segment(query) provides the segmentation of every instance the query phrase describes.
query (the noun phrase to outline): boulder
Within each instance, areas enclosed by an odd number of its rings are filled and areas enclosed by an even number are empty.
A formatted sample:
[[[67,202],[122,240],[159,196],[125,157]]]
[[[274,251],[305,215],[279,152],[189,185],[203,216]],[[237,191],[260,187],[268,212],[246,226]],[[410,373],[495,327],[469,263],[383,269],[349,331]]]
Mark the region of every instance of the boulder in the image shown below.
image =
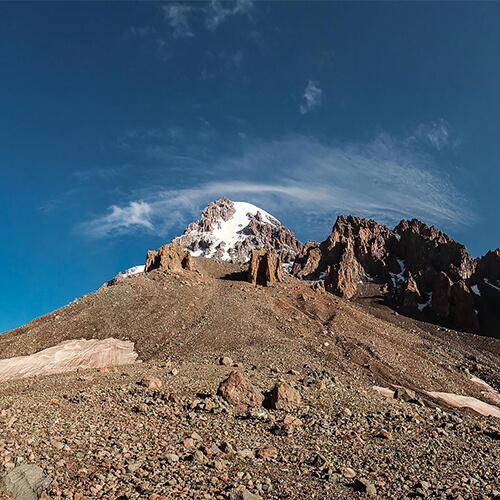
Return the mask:
[[[256,393],[251,385],[243,376],[239,371],[232,371],[227,378],[219,386],[217,394],[223,398],[226,401],[234,406],[239,407],[258,406],[262,404],[263,398],[260,394]]]
[[[155,269],[179,271],[184,269],[189,270],[194,270],[194,264],[190,252],[185,250],[175,242],[172,242],[161,247],[156,251],[148,251],[145,268],[145,272],[149,272]]]
[[[272,390],[269,400],[269,407],[273,409],[289,411],[290,410],[301,405],[301,398],[299,393],[294,389],[290,385],[283,381],[278,381]]]
[[[45,472],[42,468],[34,464],[27,464],[15,468],[3,478],[2,485],[5,490],[13,500],[37,500],[50,485],[53,481]]]
[[[276,251],[267,251],[263,249],[258,250],[253,250],[251,259],[248,270],[248,281],[255,285],[269,286],[278,281],[281,281],[283,277],[283,272],[281,260]]]

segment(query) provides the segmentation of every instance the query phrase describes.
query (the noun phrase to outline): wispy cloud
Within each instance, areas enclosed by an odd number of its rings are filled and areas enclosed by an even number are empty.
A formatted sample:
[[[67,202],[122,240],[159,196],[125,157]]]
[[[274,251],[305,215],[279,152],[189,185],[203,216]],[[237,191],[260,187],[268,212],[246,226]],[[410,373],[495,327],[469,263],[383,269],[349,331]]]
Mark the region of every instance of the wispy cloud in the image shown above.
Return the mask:
[[[221,196],[252,202],[286,221],[294,230],[308,238],[323,238],[332,225],[337,215],[350,213],[393,225],[401,219],[416,217],[428,223],[447,227],[474,222],[474,215],[467,207],[467,201],[446,177],[442,175],[433,157],[418,151],[403,140],[399,141],[387,134],[381,134],[367,144],[354,143],[341,146],[321,143],[314,138],[302,136],[291,136],[273,142],[255,142],[245,141],[242,155],[214,162],[209,167],[213,181],[195,184],[186,189],[146,188],[136,193],[136,202],[117,203],[110,208],[110,213],[99,216],[79,227],[88,236],[101,237],[142,229],[165,235],[182,230],[188,222],[194,219],[208,202]],[[130,192],[130,199],[134,199],[134,192]]]
[[[321,104],[322,100],[322,95],[323,93],[318,82],[313,81],[309,81],[302,98],[302,102],[299,109],[301,114],[305,114],[310,111],[316,108]]]
[[[187,5],[183,3],[174,2],[170,2],[162,7],[165,20],[171,28],[171,36],[175,39],[189,38],[195,36],[195,30],[191,27],[197,21],[204,24],[205,29],[213,32],[217,30],[219,26],[231,18],[239,16],[250,16],[252,10],[254,6],[253,0],[236,0],[228,1],[212,0],[207,7],[203,7],[195,5]],[[134,28],[135,34],[139,36],[143,34],[138,28]]]
[[[451,127],[447,121],[443,119],[439,119],[439,120],[421,124],[417,128],[414,135],[410,137],[410,139],[423,141],[428,143],[438,151],[442,151],[449,147],[456,147],[460,141],[453,137],[453,132]]]
[[[193,9],[192,6],[176,3],[163,6],[165,20],[169,25],[172,31],[172,38],[185,38],[194,37],[194,34],[191,29],[190,24],[189,16]]]
[[[207,17],[205,23],[205,25],[209,30],[214,31],[225,21],[229,18],[240,15],[249,15],[253,8],[253,0],[236,0],[232,2],[223,2],[219,0],[212,0],[210,6],[207,10]]]

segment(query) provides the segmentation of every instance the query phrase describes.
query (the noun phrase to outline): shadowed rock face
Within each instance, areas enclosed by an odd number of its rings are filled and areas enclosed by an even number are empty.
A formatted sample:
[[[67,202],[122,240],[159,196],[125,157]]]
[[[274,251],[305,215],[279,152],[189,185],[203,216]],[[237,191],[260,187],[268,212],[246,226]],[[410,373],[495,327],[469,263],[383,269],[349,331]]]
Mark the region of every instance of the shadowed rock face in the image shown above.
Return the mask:
[[[363,284],[371,282],[385,285],[389,295],[402,310],[411,314],[430,313],[450,323],[456,328],[471,332],[480,331],[493,336],[498,336],[493,325],[500,324],[499,314],[491,311],[500,311],[500,251],[489,252],[479,260],[472,259],[465,246],[455,241],[441,231],[415,219],[401,221],[394,230],[374,221],[351,216],[339,216],[329,237],[323,242],[307,242],[295,260],[292,271],[299,278],[316,280],[323,279],[327,291],[348,299],[358,295]]]

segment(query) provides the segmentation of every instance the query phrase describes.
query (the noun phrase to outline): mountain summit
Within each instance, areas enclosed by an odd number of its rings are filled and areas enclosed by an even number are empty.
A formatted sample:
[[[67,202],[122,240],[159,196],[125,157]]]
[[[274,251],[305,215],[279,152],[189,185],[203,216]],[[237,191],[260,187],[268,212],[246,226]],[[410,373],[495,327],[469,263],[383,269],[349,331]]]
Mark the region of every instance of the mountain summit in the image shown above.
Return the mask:
[[[293,232],[272,215],[258,207],[246,202],[234,202],[223,196],[218,200],[210,203],[203,211],[199,220],[188,225],[183,235],[174,239],[176,243],[190,251],[194,257],[207,257],[236,262],[245,262],[249,260],[252,251],[257,249],[274,250],[280,255],[282,262],[292,262],[301,250],[303,245],[295,236]]]

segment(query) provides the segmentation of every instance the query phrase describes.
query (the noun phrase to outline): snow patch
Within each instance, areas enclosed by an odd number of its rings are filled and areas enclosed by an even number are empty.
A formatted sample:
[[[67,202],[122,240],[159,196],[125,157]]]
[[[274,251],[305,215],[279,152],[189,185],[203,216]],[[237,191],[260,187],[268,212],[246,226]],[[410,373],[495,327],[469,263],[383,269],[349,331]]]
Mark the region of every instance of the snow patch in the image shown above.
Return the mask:
[[[400,273],[392,273],[390,272],[389,274],[391,278],[394,288],[396,288],[405,281],[404,274],[406,270],[406,265],[403,259],[397,259],[397,261],[400,267]]]
[[[496,406],[486,403],[478,399],[473,397],[441,392],[426,392],[429,396],[443,401],[455,407],[469,408],[484,416],[491,416],[500,418],[500,408]]]
[[[126,278],[136,274],[143,273],[145,269],[145,265],[139,265],[131,267],[123,272],[119,272],[117,276],[118,277],[122,278]]]
[[[488,280],[490,279],[484,278],[484,282],[490,286],[491,287],[499,291],[500,291],[500,286],[497,286],[493,284]]]
[[[28,356],[22,356],[0,360],[0,382],[16,379],[75,371],[79,368],[100,368],[106,366],[115,366],[136,363],[137,355],[134,350],[134,346],[132,342],[109,338],[104,340],[87,340],[83,339],[66,341]]]
[[[480,289],[479,291],[478,285],[473,285],[470,287],[473,293],[479,296],[481,296]]]
[[[424,311],[422,310],[430,306],[432,302],[432,292],[429,292],[428,295],[428,299],[425,303],[421,304],[418,304],[417,306],[420,312]]]

